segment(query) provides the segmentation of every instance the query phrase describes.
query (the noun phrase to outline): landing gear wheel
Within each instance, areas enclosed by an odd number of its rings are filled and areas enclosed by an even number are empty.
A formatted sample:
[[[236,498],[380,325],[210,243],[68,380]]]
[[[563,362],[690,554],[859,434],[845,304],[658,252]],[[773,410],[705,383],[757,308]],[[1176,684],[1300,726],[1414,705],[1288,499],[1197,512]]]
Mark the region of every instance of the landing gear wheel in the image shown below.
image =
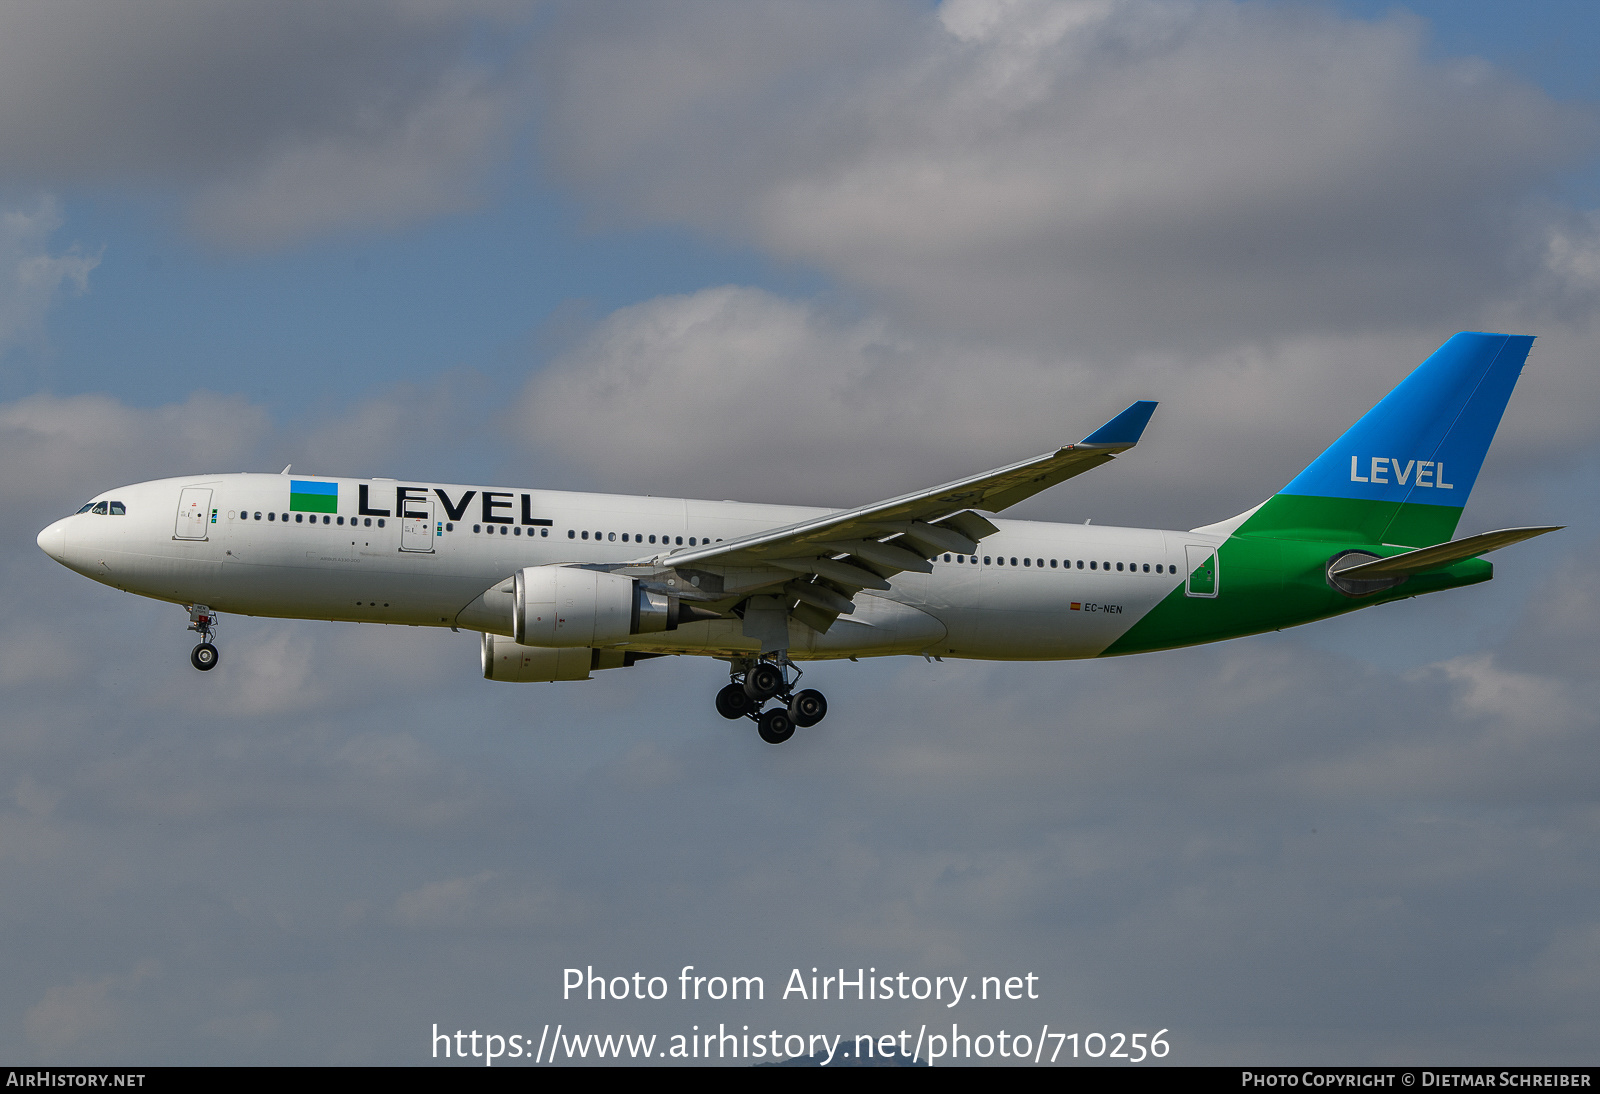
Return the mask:
[[[768,662],[760,662],[749,669],[742,689],[748,698],[758,705],[785,690],[786,682],[783,671],[775,664]]]
[[[808,689],[796,693],[788,706],[788,711],[796,727],[805,728],[815,725],[823,719],[827,712],[827,701],[821,692],[812,689]]]
[[[755,705],[746,694],[742,684],[731,683],[717,693],[715,703],[717,711],[723,717],[729,719],[737,719],[752,713]]]
[[[206,642],[195,646],[191,653],[191,662],[196,669],[203,671],[208,671],[216,666],[218,659],[218,652],[215,646]]]
[[[758,720],[758,732],[763,741],[775,745],[783,743],[793,736],[795,725],[786,708],[776,707],[762,713]]]

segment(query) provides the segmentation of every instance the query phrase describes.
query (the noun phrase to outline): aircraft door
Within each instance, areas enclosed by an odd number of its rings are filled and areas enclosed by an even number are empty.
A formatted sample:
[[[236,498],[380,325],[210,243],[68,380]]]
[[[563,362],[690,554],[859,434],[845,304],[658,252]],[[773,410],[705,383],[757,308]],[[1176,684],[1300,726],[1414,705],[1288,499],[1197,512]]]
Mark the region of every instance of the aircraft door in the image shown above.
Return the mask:
[[[1186,586],[1186,595],[1192,597],[1213,598],[1217,596],[1219,587],[1216,549],[1210,546],[1194,545],[1185,545],[1188,576]]]
[[[211,514],[210,505],[212,490],[207,488],[184,488],[181,492],[175,527],[174,538],[182,540],[203,540],[207,538]]]
[[[430,499],[407,498],[400,513],[401,539],[400,551],[431,554],[434,550],[434,536],[435,532],[434,509],[435,502]]]

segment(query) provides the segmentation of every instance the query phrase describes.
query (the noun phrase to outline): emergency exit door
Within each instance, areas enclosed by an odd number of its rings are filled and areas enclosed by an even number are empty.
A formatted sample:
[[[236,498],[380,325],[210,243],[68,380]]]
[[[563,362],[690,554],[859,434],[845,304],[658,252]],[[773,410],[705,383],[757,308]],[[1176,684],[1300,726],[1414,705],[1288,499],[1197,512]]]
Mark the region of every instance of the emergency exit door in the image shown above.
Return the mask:
[[[427,499],[407,498],[403,505],[399,521],[401,529],[401,551],[423,553],[434,552],[435,523],[434,518],[434,501]]]
[[[1194,545],[1187,545],[1185,549],[1188,573],[1186,585],[1186,595],[1190,597],[1213,598],[1217,596],[1219,587],[1216,549],[1210,546]]]
[[[212,490],[208,488],[185,488],[181,492],[175,527],[174,538],[182,540],[203,540],[207,538],[211,514],[210,505]]]

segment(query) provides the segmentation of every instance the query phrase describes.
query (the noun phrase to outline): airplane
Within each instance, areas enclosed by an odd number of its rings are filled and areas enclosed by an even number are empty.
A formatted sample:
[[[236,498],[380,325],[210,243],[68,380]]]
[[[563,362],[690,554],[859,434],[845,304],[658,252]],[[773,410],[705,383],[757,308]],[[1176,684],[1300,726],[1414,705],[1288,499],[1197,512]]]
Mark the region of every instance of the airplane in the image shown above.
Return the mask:
[[[727,662],[730,680],[714,703],[724,718],[753,720],[763,741],[779,744],[828,713],[823,693],[799,686],[802,662],[894,655],[999,660],[1051,660],[1117,656],[1186,646],[1276,630],[1390,601],[1490,580],[1494,568],[1479,555],[1559,528],[1514,527],[1451,540],[1534,338],[1465,332],[1454,335],[1277,494],[1229,520],[1186,531],[989,519],[1022,500],[1119,457],[1137,445],[1157,403],[1137,401],[1080,441],[1034,458],[857,508],[831,509],[407,481],[241,473],[196,475],[139,483],[103,493],[37,535],[39,547],[66,567],[116,589],[182,605],[201,640],[190,656],[196,670],[215,669],[217,613],[437,627],[480,632],[482,675],[491,681],[565,682],[663,655],[703,655]]]

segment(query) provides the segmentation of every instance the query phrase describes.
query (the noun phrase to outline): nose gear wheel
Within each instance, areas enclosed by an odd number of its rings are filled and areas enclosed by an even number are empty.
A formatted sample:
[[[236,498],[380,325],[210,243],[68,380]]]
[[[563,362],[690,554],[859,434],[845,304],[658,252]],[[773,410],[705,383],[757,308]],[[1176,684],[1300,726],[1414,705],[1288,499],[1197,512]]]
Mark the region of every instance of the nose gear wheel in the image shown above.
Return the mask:
[[[195,604],[190,606],[190,624],[188,630],[196,632],[202,641],[191,650],[191,663],[197,670],[208,671],[218,664],[219,654],[212,640],[217,619],[215,613],[205,605]]]

